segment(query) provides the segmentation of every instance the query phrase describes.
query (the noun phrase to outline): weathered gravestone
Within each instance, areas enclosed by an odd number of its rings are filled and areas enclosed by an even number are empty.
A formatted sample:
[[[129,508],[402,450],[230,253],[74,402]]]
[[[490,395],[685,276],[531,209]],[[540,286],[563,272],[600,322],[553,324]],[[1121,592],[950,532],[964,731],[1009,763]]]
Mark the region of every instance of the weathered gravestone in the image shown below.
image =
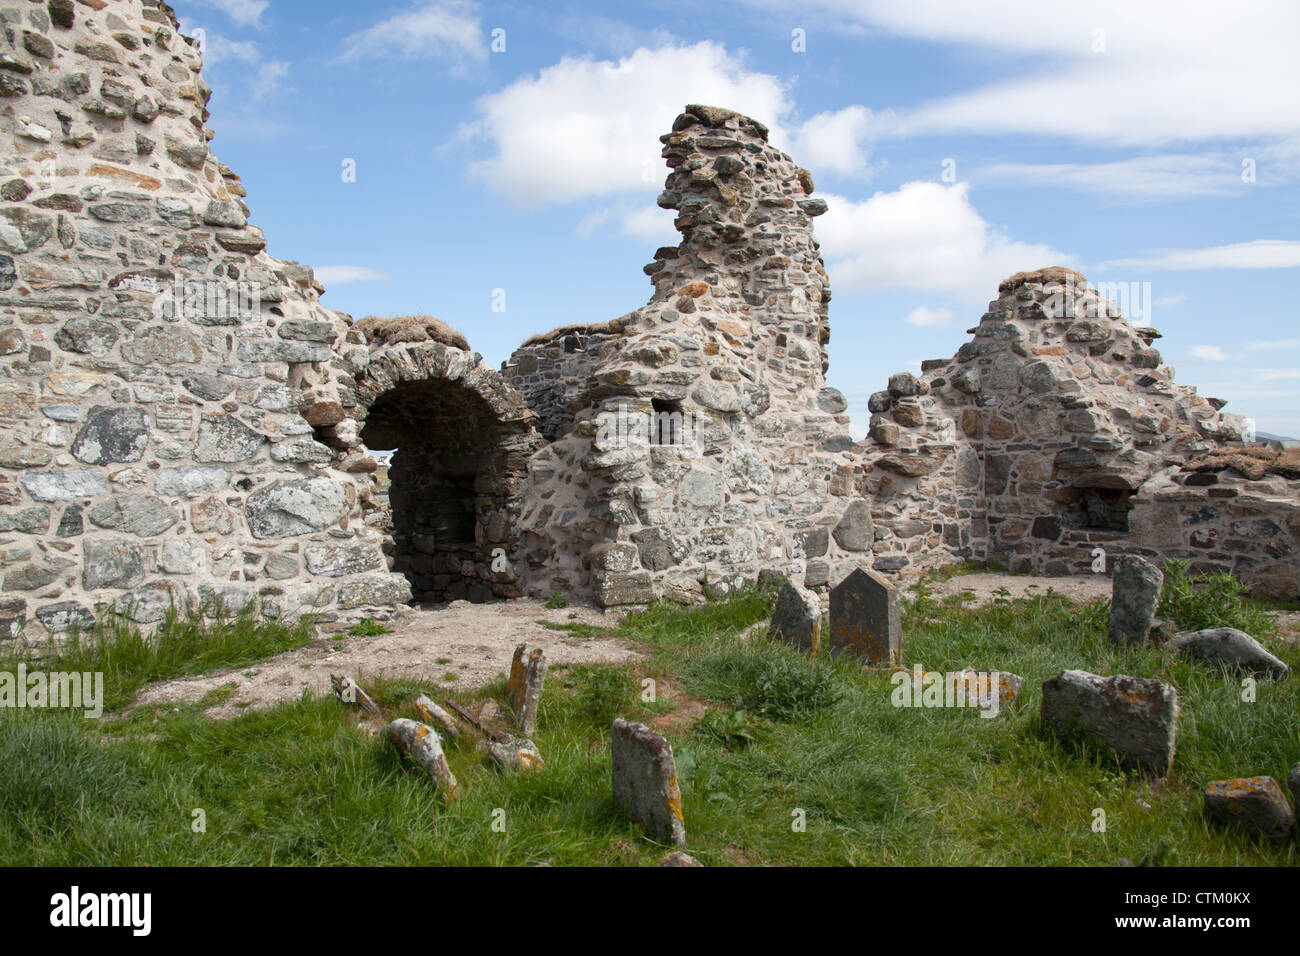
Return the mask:
[[[1205,808],[1208,815],[1222,825],[1235,828],[1251,837],[1261,837],[1279,845],[1289,839],[1295,825],[1294,811],[1276,780],[1271,777],[1262,776],[1249,778],[1238,778],[1211,782],[1205,788]]]
[[[459,795],[458,783],[448,764],[441,746],[441,739],[434,729],[422,723],[400,717],[389,725],[389,735],[396,746],[414,762],[423,768],[448,803],[457,800]]]
[[[1178,693],[1174,687],[1158,680],[1121,675],[1105,677],[1078,670],[1067,670],[1045,682],[1042,688],[1041,719],[1067,735],[1080,735],[1087,740],[1114,751],[1123,769],[1147,771],[1163,777],[1174,760],[1179,709]]]
[[[1289,666],[1270,652],[1250,635],[1237,629],[1224,627],[1177,633],[1168,643],[1183,655],[1215,665],[1220,665],[1242,673],[1284,679],[1289,675]]]
[[[1126,555],[1116,561],[1113,577],[1111,612],[1108,631],[1110,640],[1117,643],[1141,645],[1146,643],[1153,626],[1163,584],[1163,574],[1156,566],[1138,556]]]
[[[521,734],[526,737],[531,737],[535,729],[537,713],[548,664],[542,647],[525,644],[519,644],[514,653],[507,689],[514,720]]]
[[[832,656],[846,655],[861,658],[870,663],[901,664],[901,617],[899,596],[896,588],[873,572],[858,568],[832,589],[830,597],[829,647]]]
[[[611,753],[613,795],[616,806],[643,827],[653,840],[680,846],[685,845],[685,833],[680,792],[672,749],[667,740],[644,725],[617,718],[613,724]]]
[[[781,589],[770,621],[769,636],[815,654],[819,652],[821,643],[821,624],[822,614],[820,601],[817,594],[788,580]]]

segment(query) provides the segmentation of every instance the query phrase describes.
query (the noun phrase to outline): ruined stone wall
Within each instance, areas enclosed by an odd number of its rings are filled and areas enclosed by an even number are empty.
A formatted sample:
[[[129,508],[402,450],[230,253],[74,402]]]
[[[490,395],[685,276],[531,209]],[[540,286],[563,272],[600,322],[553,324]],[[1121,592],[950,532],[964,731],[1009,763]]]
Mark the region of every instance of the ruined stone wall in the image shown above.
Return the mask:
[[[527,403],[539,416],[539,432],[549,441],[555,441],[572,427],[576,415],[590,406],[593,377],[611,352],[611,344],[626,328],[629,316],[624,319],[590,326],[567,327],[542,336],[535,336],[514,352],[501,368],[506,381],[522,395]]]
[[[92,2],[13,3],[0,10],[0,485],[0,571],[3,575],[3,635],[38,636],[88,622],[96,611],[113,607],[146,624],[159,620],[170,606],[222,605],[233,611],[255,600],[268,617],[314,612],[325,621],[385,613],[410,595],[405,578],[389,573],[380,547],[385,535],[361,520],[371,484],[363,451],[342,407],[354,374],[369,361],[369,349],[341,315],[323,308],[311,269],[267,256],[262,232],[250,224],[240,179],[211,153],[199,51],[179,34],[172,10],[155,0]]]
[[[863,452],[859,488],[871,497],[877,526],[892,531],[876,541],[876,569],[913,572],[963,559],[990,561],[1020,572],[1087,573],[1099,552],[1188,559],[1200,570],[1229,570],[1266,592],[1296,596],[1300,553],[1295,533],[1298,496],[1293,465],[1259,449],[1241,449],[1245,420],[1219,411],[1224,403],[1177,384],[1152,342],[1161,337],[1157,330],[1133,326],[1076,272],[1057,268],[1016,275],[1000,285],[1000,295],[953,359],[925,362],[920,379],[902,372],[870,400],[871,430]],[[1238,476],[1219,483],[1218,472]]]
[[[762,124],[728,110],[690,105],[662,140],[670,174],[658,204],[679,211],[680,245],[659,250],[647,270],[656,289],[649,304],[619,321],[617,332],[573,360],[561,359],[557,348],[520,350],[506,369],[535,354],[558,379],[576,379],[589,367],[585,407],[574,410],[571,429],[532,458],[527,502],[521,521],[531,589],[541,594],[551,587],[594,596],[605,606],[645,602],[657,596],[694,601],[708,588],[724,591],[771,567],[824,579],[871,548],[872,530],[868,503],[853,496],[851,447],[844,398],[824,383],[830,290],[811,224],[826,204],[812,197],[812,177],[769,144]],[[658,431],[660,416],[674,416],[681,429],[671,434]]]

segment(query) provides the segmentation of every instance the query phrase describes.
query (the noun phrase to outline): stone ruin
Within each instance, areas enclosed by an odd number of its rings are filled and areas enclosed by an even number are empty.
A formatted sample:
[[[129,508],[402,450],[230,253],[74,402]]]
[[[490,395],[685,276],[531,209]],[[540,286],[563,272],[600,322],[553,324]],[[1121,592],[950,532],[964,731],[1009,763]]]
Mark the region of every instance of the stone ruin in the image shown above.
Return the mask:
[[[1096,552],[1193,559],[1196,567],[1230,570],[1266,594],[1300,597],[1299,454],[1243,445],[1240,422],[1173,380],[1152,343],[1159,333],[1132,325],[1069,270],[1047,269],[1011,277],[956,356],[895,377],[872,398],[870,438],[853,443],[843,395],[826,386],[829,283],[811,221],[826,210],[809,173],[770,145],[763,124],[725,109],[689,105],[662,140],[670,174],[658,204],[676,210],[682,240],[645,267],[655,290],[646,306],[608,323],[567,327],[530,339],[496,372],[453,330],[432,317],[352,320],[321,305],[322,287],[309,267],[269,257],[237,175],[212,154],[199,51],[162,0],[0,2],[0,575],[0,637],[63,632],[111,609],[152,625],[174,606],[189,611],[257,607],[270,618],[312,615],[327,626],[390,615],[403,604],[564,593],[611,607],[724,593],[770,569],[821,592],[859,567],[899,577],[967,559],[1056,574],[1090,569]],[[385,486],[369,450],[397,448]]]

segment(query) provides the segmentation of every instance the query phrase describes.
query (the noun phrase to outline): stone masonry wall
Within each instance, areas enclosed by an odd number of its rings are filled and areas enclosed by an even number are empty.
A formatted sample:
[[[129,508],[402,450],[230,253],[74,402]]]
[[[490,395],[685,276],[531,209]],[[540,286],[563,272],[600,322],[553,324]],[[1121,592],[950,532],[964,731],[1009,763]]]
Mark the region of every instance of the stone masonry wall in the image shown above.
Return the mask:
[[[410,595],[405,578],[389,573],[381,547],[385,535],[361,521],[371,479],[331,411],[369,351],[341,315],[323,308],[311,269],[267,256],[263,234],[251,224],[240,179],[211,153],[199,51],[181,35],[170,7],[152,0],[16,2],[0,3],[0,473],[1,636],[60,632],[112,607],[143,623],[158,622],[170,606],[240,608],[254,600],[268,617],[314,612],[325,621],[385,614]]]
[[[725,109],[690,105],[662,140],[670,173],[659,204],[677,210],[681,244],[659,250],[647,270],[656,289],[648,305],[618,321],[596,348],[561,356],[557,342],[524,348],[507,363],[506,374],[549,376],[572,390],[564,414],[574,416],[568,431],[533,457],[522,523],[530,589],[591,593],[605,606],[645,602],[656,596],[695,601],[706,588],[724,591],[772,566],[824,581],[871,548],[872,530],[868,502],[853,495],[851,445],[843,396],[824,385],[830,288],[810,223],[826,206],[812,197],[812,176],[769,145],[763,124]],[[661,415],[674,420],[673,431],[659,431]]]

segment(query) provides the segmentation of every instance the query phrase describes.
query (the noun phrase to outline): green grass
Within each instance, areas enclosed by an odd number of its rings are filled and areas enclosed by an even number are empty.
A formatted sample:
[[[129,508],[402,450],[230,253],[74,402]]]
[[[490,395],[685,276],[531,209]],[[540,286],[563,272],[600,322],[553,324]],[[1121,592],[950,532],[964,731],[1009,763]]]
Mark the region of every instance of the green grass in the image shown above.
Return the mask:
[[[262,618],[252,604],[234,618],[225,615],[184,617],[172,609],[151,635],[122,616],[106,615],[89,630],[72,630],[61,644],[42,649],[41,667],[47,671],[104,672],[106,707],[112,711],[130,703],[141,688],[151,682],[251,664],[310,643],[315,633],[312,623],[306,618],[291,626]],[[13,671],[19,661],[12,650],[0,654],[0,671]]]
[[[1053,594],[974,610],[918,598],[904,613],[904,661],[935,671],[994,666],[1025,677],[1021,702],[990,721],[969,710],[894,708],[890,675],[812,657],[743,632],[769,614],[773,595],[752,590],[693,609],[661,604],[629,617],[617,633],[646,647],[650,656],[633,664],[551,667],[534,737],[547,763],[543,772],[505,777],[483,762],[469,733],[445,746],[463,798],[447,807],[365,716],[324,695],[218,723],[203,715],[203,706],[156,708],[102,724],[55,713],[1,713],[0,862],[8,864],[184,865],[188,864],[647,865],[665,852],[615,811],[610,793],[609,724],[614,715],[661,724],[676,750],[690,853],[707,864],[1114,865],[1119,859],[1165,865],[1295,865],[1296,850],[1262,845],[1210,826],[1203,816],[1200,789],[1208,780],[1263,773],[1281,779],[1300,758],[1300,682],[1260,682],[1256,703],[1242,703],[1240,678],[1177,658],[1167,648],[1114,647],[1105,638],[1107,603],[1078,607]],[[1057,738],[1039,725],[1038,708],[1041,681],[1071,667],[1160,678],[1177,685],[1184,706],[1175,768],[1163,786],[1119,771],[1112,756]],[[422,681],[366,682],[387,717],[416,716],[411,701],[420,692],[445,697]],[[651,676],[707,703],[703,719],[685,719],[668,701],[641,692]],[[1300,668],[1300,648],[1262,637],[1275,653]],[[456,699],[504,698],[504,678]],[[1096,808],[1107,811],[1107,832],[1091,830]],[[190,830],[196,808],[206,814],[207,832]],[[790,826],[801,809],[807,832]],[[505,832],[492,828],[503,809]]]

